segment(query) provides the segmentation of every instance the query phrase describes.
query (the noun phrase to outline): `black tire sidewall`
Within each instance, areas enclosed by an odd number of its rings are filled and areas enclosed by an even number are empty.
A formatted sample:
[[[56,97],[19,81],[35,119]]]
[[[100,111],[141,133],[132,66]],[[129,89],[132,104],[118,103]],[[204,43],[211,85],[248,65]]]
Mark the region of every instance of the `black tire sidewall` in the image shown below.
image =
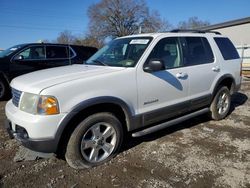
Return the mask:
[[[7,92],[7,84],[5,80],[1,77],[0,78],[0,83],[2,87],[3,91],[3,92],[4,93],[0,94],[0,100],[1,100],[5,99]]]
[[[211,118],[215,120],[220,120],[226,117],[229,112],[231,105],[231,97],[229,89],[225,86],[221,86],[223,87],[220,87],[217,91],[211,104],[210,110],[211,112]],[[228,108],[225,113],[221,114],[220,115],[217,109],[217,104],[219,99],[219,95],[220,96],[222,92],[226,93],[229,98],[229,103]]]
[[[108,161],[116,155],[122,143],[123,137],[122,126],[120,122],[115,116],[110,113],[98,113],[90,116],[85,119],[82,122],[81,121],[73,132],[69,140],[66,151],[65,157],[70,166],[74,168],[80,169],[93,167],[104,163]],[[110,155],[104,160],[100,162],[96,163],[91,163],[85,160],[80,151],[81,141],[83,136],[90,127],[94,125],[99,122],[105,122],[110,124],[115,129],[117,137],[117,141],[114,149]]]

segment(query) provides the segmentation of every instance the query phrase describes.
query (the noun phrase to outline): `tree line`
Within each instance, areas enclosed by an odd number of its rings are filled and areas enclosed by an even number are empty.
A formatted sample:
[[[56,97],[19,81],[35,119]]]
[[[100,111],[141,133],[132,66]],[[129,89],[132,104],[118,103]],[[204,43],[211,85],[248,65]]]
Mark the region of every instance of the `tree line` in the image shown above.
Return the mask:
[[[86,45],[93,46],[100,48],[104,45],[105,41],[118,37],[139,33],[143,33],[158,32],[168,31],[172,29],[194,29],[210,25],[209,21],[203,21],[196,17],[191,17],[186,21],[182,21],[178,23],[175,27],[166,20],[162,19],[158,11],[149,9],[144,0],[101,0],[101,1],[92,5],[88,9],[89,24],[88,26],[89,30],[83,37],[74,35],[69,31],[64,31],[60,33],[55,42],[59,43],[68,44]]]

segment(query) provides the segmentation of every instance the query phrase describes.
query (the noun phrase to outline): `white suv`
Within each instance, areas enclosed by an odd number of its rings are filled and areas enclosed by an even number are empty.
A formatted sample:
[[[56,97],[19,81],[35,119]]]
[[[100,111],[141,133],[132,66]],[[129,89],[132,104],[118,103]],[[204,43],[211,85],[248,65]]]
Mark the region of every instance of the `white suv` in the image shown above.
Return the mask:
[[[64,151],[67,162],[71,167],[80,169],[99,165],[109,160],[117,154],[123,140],[123,135],[129,131],[135,137],[140,136],[160,130],[166,127],[204,113],[210,113],[213,119],[219,120],[225,117],[229,112],[232,94],[240,88],[241,80],[241,63],[238,53],[229,39],[217,33],[196,31],[192,32],[185,32],[176,31],[165,33],[144,34],[122,37],[114,40],[100,50],[83,65],[74,65],[39,71],[21,76],[13,80],[11,84],[13,97],[6,105],[6,113],[7,117],[6,126],[8,132],[28,148],[42,152],[60,152]]]

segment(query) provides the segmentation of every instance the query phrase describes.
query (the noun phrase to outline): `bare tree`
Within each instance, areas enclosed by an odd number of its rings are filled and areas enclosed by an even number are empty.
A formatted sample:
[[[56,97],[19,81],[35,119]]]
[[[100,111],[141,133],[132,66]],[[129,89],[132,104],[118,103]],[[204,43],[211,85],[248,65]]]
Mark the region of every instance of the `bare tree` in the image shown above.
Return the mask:
[[[203,21],[198,19],[198,17],[191,17],[187,20],[189,21],[183,21],[179,22],[178,27],[180,29],[198,29],[202,27],[210,25],[211,24],[207,21]]]
[[[57,43],[64,44],[74,44],[74,42],[76,39],[77,38],[73,35],[72,34],[70,31],[66,30],[60,33],[59,34],[59,35],[56,40]]]
[[[144,19],[140,25],[142,29],[143,34],[144,33],[157,32],[161,32],[166,31],[172,28],[172,26],[168,21],[161,19],[159,13],[157,11],[153,11],[151,14],[148,9],[147,12],[147,14],[148,16],[144,18]]]
[[[86,36],[82,38],[78,37],[74,40],[73,44],[80,45],[89,46],[98,47],[96,48],[101,48],[104,44],[103,42],[99,40],[95,37],[89,34],[86,35]]]
[[[98,3],[94,4],[90,6],[88,10],[89,20],[89,27],[91,35],[93,35],[102,40],[108,37],[112,38],[117,37],[138,33],[140,27],[142,28],[142,32],[153,32],[157,31],[162,30],[162,28],[166,26],[165,22],[161,20],[159,14],[156,12],[151,13],[143,0],[102,0]]]
[[[71,32],[66,30],[66,31],[61,32],[55,41],[53,41],[54,43],[67,44],[80,45],[87,46],[91,46],[99,48],[103,46],[104,45],[102,41],[101,41],[97,38],[94,36],[90,34],[88,34],[84,36],[77,35],[73,35]],[[49,42],[48,40],[47,42]]]

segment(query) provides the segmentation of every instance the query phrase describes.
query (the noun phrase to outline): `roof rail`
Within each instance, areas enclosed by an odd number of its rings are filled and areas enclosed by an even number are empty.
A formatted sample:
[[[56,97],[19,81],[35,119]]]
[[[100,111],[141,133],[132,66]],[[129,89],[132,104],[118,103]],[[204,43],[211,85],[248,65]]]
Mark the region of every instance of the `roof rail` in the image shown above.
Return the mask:
[[[221,35],[221,33],[216,31],[204,30],[199,30],[185,29],[175,29],[170,31],[171,32],[172,32],[176,33],[174,32],[179,33],[184,32],[199,33],[214,33],[218,35]]]

